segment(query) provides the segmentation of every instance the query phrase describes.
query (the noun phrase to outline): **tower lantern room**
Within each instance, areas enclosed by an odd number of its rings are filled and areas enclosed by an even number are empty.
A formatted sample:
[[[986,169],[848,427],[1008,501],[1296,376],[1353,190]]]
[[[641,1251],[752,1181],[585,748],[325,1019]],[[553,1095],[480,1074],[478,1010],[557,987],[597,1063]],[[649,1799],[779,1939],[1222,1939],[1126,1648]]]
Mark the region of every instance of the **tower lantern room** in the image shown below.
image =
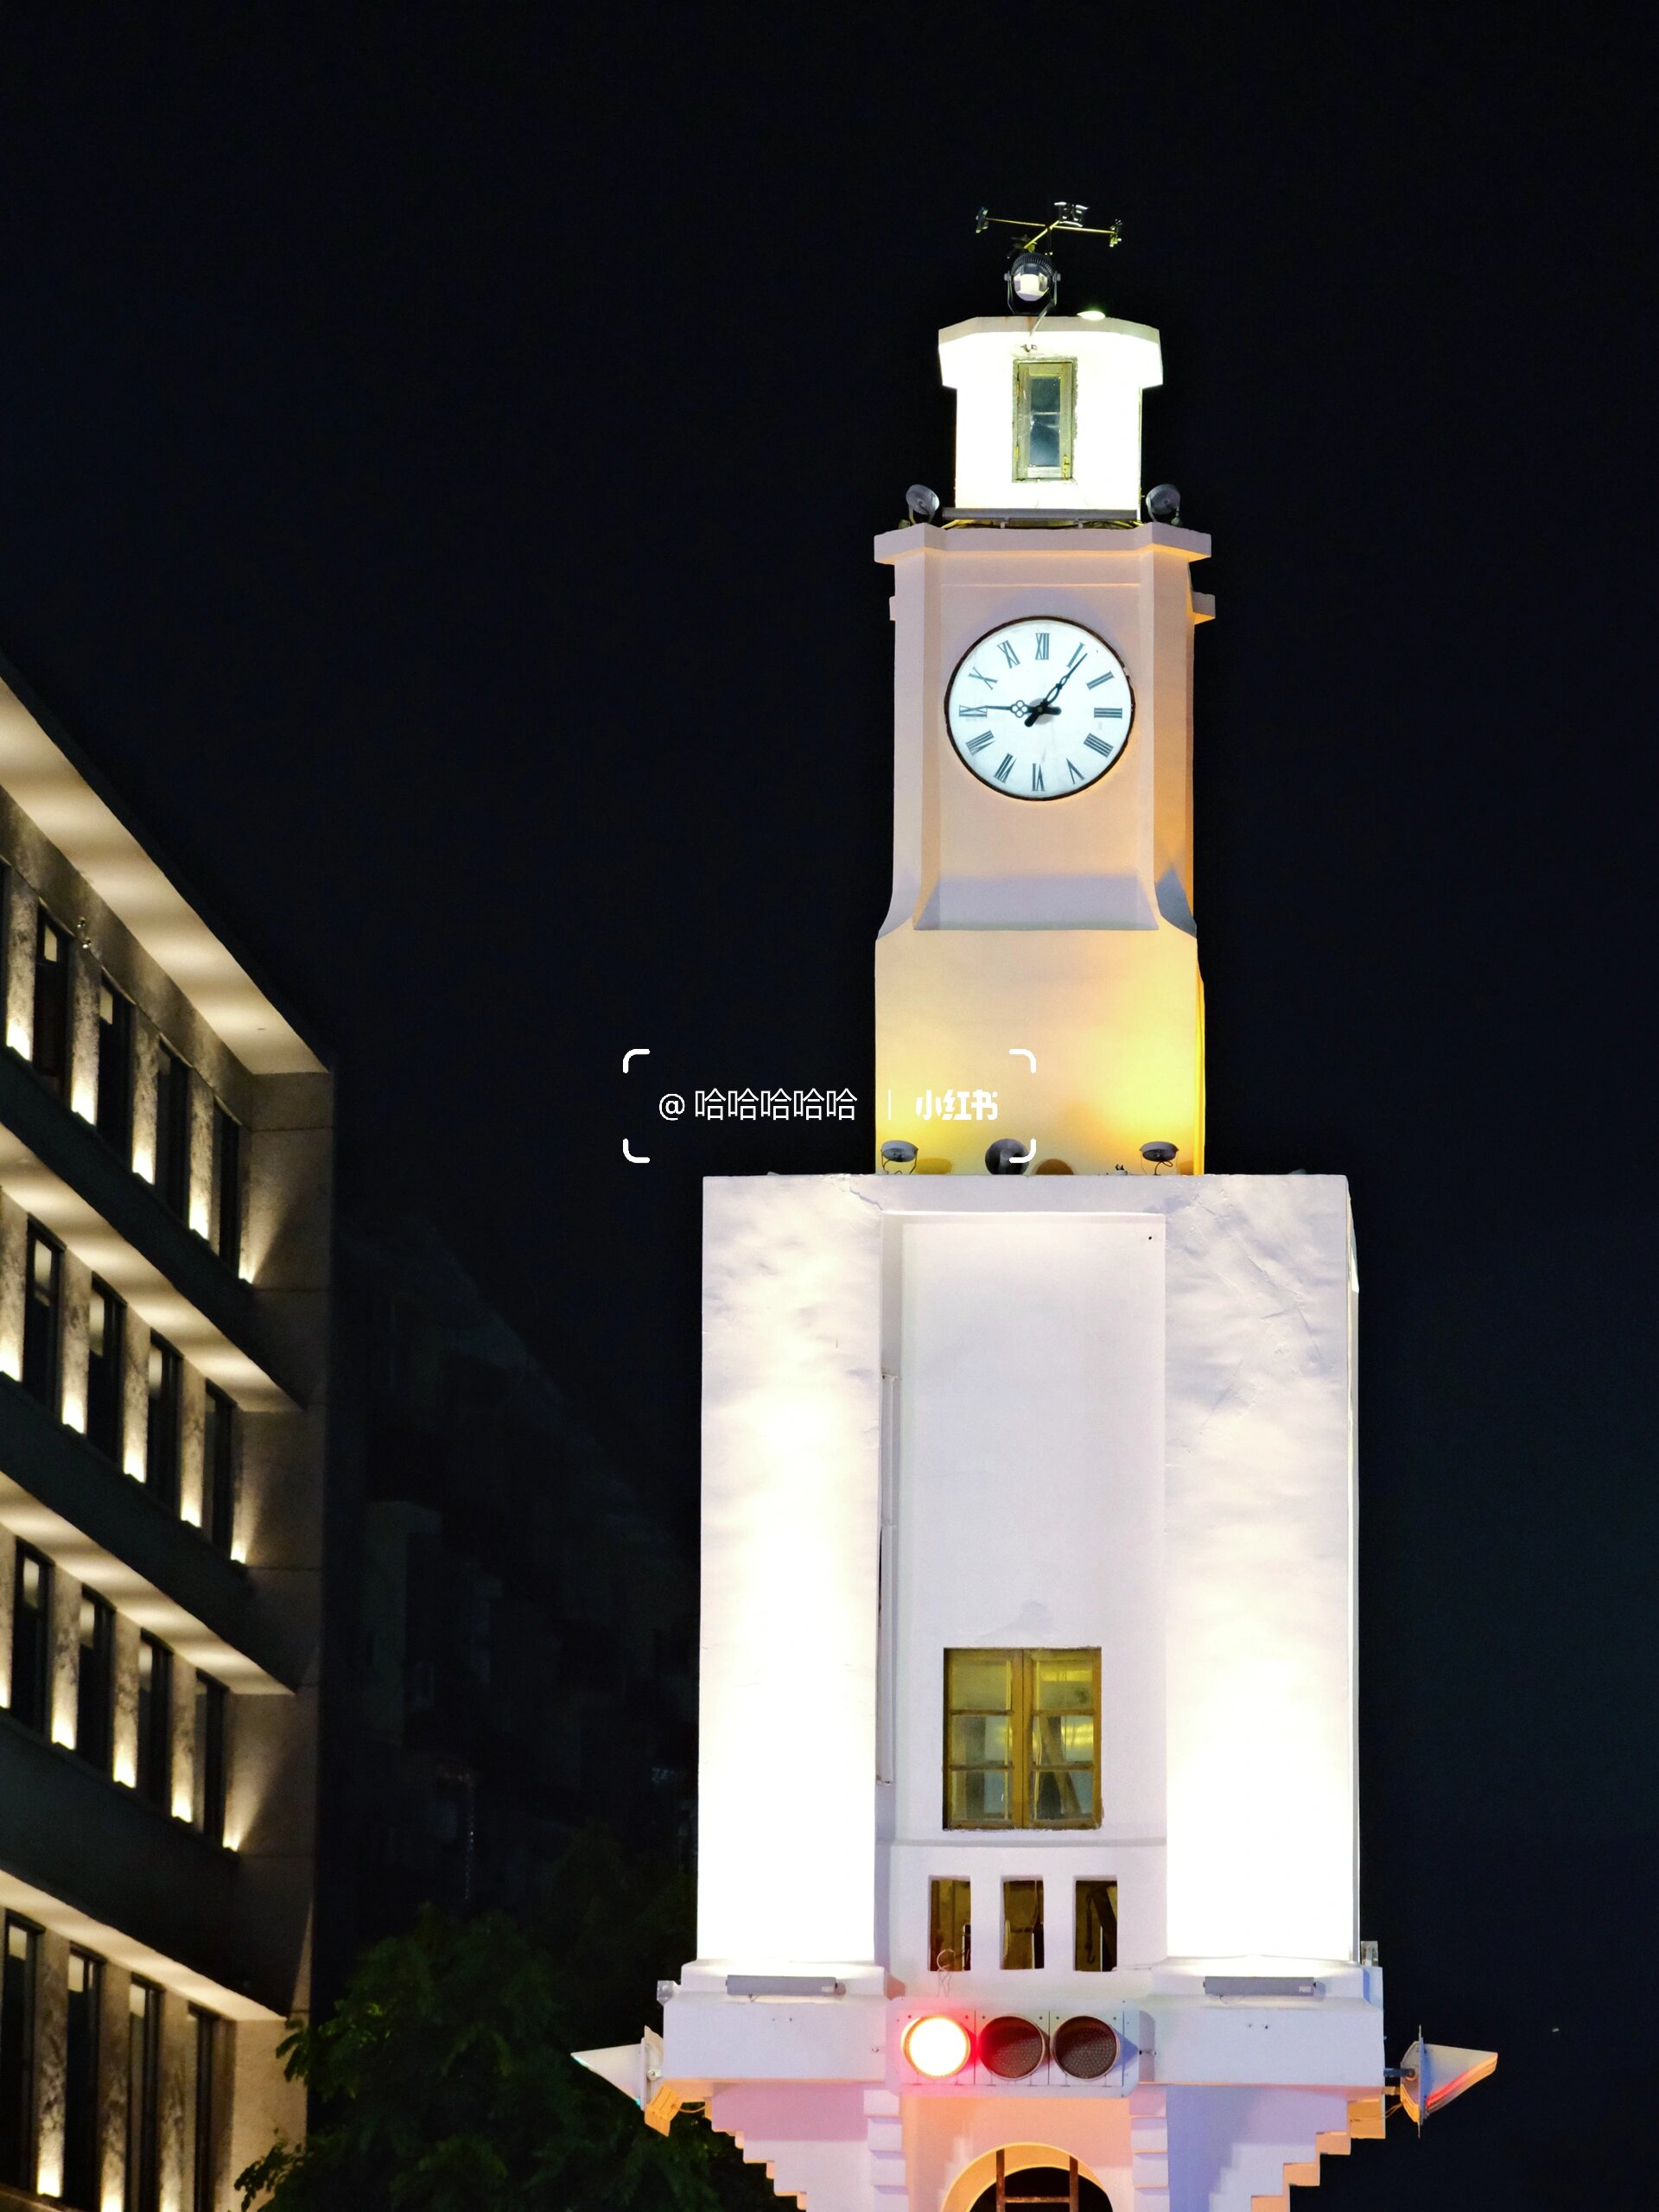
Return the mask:
[[[1158,332],[1140,324],[1097,317],[975,317],[942,331],[938,347],[943,382],[957,392],[956,498],[958,512],[1090,512],[1133,520],[1140,509],[1141,393],[1163,381]]]

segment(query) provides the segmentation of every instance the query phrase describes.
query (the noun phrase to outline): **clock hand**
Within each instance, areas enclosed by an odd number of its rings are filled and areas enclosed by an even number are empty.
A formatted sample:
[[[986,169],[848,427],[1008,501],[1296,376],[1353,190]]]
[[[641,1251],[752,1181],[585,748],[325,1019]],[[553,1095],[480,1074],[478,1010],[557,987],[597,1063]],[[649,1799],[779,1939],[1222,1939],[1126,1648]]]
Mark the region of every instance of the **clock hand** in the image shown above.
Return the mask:
[[[1047,693],[1027,715],[1026,727],[1030,728],[1046,713],[1058,713],[1053,702],[1083,658],[1081,652]]]

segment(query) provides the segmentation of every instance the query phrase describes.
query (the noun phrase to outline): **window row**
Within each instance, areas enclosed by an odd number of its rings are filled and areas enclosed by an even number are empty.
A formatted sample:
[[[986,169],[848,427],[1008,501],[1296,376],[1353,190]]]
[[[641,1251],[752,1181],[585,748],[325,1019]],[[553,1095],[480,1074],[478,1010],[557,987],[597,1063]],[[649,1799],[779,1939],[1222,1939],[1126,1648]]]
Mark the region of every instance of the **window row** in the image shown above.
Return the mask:
[[[1017,1878],[1001,1881],[998,1958],[1003,1971],[1040,1970],[1046,1967],[1045,1883],[1041,1878]],[[1117,1965],[1117,1884],[1115,1880],[1089,1878],[1075,1882],[1071,1967],[1077,1972],[1112,1972]],[[930,1881],[928,1962],[932,1970],[964,1973],[973,1967],[972,1886],[969,1878],[944,1877]]]
[[[128,1784],[160,1809],[188,1820],[212,1843],[225,1841],[230,1699],[226,1687],[202,1671],[179,1665],[171,1649],[146,1630],[120,1636],[115,1608],[89,1586],[68,1585],[65,1609],[57,1603],[56,1571],[51,1560],[21,1541],[16,1546],[11,1589],[9,1706],[14,1721],[60,1744],[100,1772]]]
[[[143,1350],[143,1392],[129,1389],[130,1326],[126,1303],[97,1277],[91,1278],[85,1317],[84,1378],[77,1397],[66,1389],[67,1313],[63,1247],[48,1231],[32,1220],[27,1225],[21,1381],[24,1389],[59,1419],[67,1419],[100,1452],[142,1478],[160,1503],[194,1522],[216,1548],[228,1555],[233,1548],[236,1480],[235,1408],[227,1395],[210,1382],[202,1386],[200,1478],[185,1496],[185,1362],[165,1339],[150,1331]],[[143,1412],[142,1460],[126,1446]]]
[[[145,1063],[143,1122],[149,1124],[153,1103],[153,1139],[146,1146],[137,1142],[140,1080],[134,1005],[105,974],[96,972],[96,1041],[76,1060],[74,938],[41,906],[35,907],[31,1023],[28,1038],[15,1035],[46,1086],[89,1119],[125,1164],[143,1173],[148,1153],[149,1178],[168,1208],[203,1235],[216,1253],[234,1268],[241,1262],[245,1147],[242,1126],[209,1089],[206,1125],[197,1135],[190,1065],[157,1036],[152,1071]],[[9,911],[9,873],[0,866],[0,910]]]
[[[162,2212],[164,2126],[180,2131],[184,2202],[194,2212],[215,2212],[225,2154],[232,2063],[229,2023],[136,1976],[128,1980],[124,2012],[119,2012],[120,1980],[98,1955],[52,1937],[32,1921],[7,1913],[0,1967],[0,2184],[54,2199],[79,2212]],[[119,2175],[119,2195],[110,2195],[106,2178]]]

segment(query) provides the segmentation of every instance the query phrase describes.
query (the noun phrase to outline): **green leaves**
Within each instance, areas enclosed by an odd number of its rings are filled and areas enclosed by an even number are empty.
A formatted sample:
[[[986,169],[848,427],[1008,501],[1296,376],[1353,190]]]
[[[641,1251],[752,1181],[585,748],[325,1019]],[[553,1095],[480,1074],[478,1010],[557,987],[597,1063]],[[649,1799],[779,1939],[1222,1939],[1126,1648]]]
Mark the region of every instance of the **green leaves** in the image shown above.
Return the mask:
[[[303,2081],[323,2116],[302,2145],[277,2145],[237,2177],[244,2212],[712,2212],[776,2205],[766,2180],[701,2120],[682,2114],[669,2139],[649,2131],[632,2101],[575,2064],[569,2050],[632,2039],[651,2015],[656,1975],[674,1970],[687,1951],[688,1884],[628,1861],[611,1838],[582,1838],[561,1867],[544,1924],[529,1929],[499,1914],[458,1923],[428,1910],[410,1934],[387,1939],[363,1955],[334,2013],[315,2024],[296,2024],[282,2048],[289,2075]]]

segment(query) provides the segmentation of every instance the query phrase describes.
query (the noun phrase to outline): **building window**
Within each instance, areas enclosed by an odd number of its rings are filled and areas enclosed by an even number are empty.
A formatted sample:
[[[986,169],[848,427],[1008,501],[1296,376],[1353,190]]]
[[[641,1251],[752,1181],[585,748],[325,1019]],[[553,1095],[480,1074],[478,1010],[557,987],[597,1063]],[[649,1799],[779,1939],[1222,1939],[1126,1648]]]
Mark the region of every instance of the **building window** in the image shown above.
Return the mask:
[[[228,1556],[232,1549],[235,1502],[235,1407],[226,1394],[210,1383],[205,1389],[201,1523],[204,1533],[217,1549]]]
[[[945,1972],[966,1972],[971,1967],[971,1891],[969,1879],[942,1877],[930,1880],[928,1961],[930,1969]]]
[[[126,1308],[124,1302],[96,1277],[92,1281],[89,1306],[86,1433],[89,1441],[111,1459],[119,1461],[124,1396],[124,1352]]]
[[[62,1253],[56,1241],[33,1222],[28,1225],[22,1378],[24,1389],[54,1413],[59,1410],[59,1389]]]
[[[194,2035],[194,2077],[192,2121],[192,2212],[217,2212],[219,2199],[216,2189],[219,2136],[219,2087],[224,2023],[213,2014],[193,2006],[191,2015]]]
[[[213,1843],[224,1842],[227,1769],[227,1732],[228,1694],[224,1686],[200,1671],[195,1679],[194,1825]]]
[[[1078,1972],[1114,1972],[1117,1962],[1117,1883],[1109,1880],[1082,1879],[1076,1884],[1074,1966]]]
[[[75,1749],[79,1757],[107,1776],[111,1770],[114,1682],[115,1615],[108,1601],[83,1587],[79,1608]]]
[[[1014,475],[1016,480],[1071,480],[1072,470],[1076,363],[1065,360],[1018,361],[1014,367]]]
[[[62,2202],[74,2212],[93,2212],[99,2202],[99,2075],[103,1961],[90,1955],[73,1948],[67,1960]]]
[[[213,1147],[210,1241],[216,1254],[233,1269],[238,1268],[241,1254],[242,1211],[242,1128],[219,1101],[214,1101],[213,1113]]]
[[[1100,1816],[1098,1779],[1099,1652],[1089,1649],[1058,1650],[956,1649],[945,1653],[944,1825],[950,1827],[1078,1827],[1098,1825]]]
[[[172,1751],[172,1654],[168,1649],[146,1632],[140,1637],[138,1656],[137,1786],[141,1796],[164,1809],[170,1809]]]
[[[32,1059],[38,1073],[51,1090],[61,1096],[67,1084],[71,963],[69,938],[48,915],[43,908],[37,908]]]
[[[49,1674],[52,1569],[50,1563],[28,1546],[19,1544],[16,1551],[12,1635],[11,1710],[15,1719],[43,1734],[47,1725]]]
[[[156,1187],[164,1204],[182,1217],[188,1214],[189,1192],[190,1087],[189,1069],[164,1045],[159,1045],[156,1073]]]
[[[34,2183],[35,2012],[39,1931],[31,1924],[10,1915],[5,1917],[3,1960],[0,1963],[0,2181],[17,2189],[32,2191]]]
[[[99,988],[99,1019],[95,1126],[125,1164],[130,1166],[132,1130],[132,1010],[130,1001],[114,988],[107,976],[100,976]]]
[[[1043,1882],[1039,1879],[1008,1879],[1002,1883],[1003,1923],[1001,1967],[1006,1970],[1042,1969],[1045,1962],[1044,1944]]]
[[[159,2098],[162,2030],[162,1992],[136,1978],[130,1986],[125,2185],[123,2212],[159,2212]]]
[[[161,1338],[151,1335],[149,1351],[145,1478],[148,1487],[163,1503],[176,1511],[180,1492],[181,1361],[177,1352]]]

